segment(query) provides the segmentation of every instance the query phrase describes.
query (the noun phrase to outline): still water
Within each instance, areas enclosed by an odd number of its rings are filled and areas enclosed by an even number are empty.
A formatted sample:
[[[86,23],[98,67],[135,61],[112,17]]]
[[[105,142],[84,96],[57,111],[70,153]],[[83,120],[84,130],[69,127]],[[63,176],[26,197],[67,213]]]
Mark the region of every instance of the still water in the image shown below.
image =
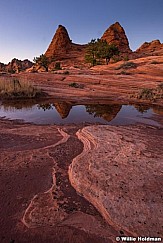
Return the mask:
[[[73,104],[69,102],[59,101],[60,102],[50,103],[33,104],[25,103],[15,103],[5,104],[1,103],[0,108],[0,116],[1,118],[22,120],[26,122],[31,122],[37,124],[69,124],[76,123],[74,124],[89,123],[94,123],[116,125],[125,125],[141,123],[150,125],[159,126],[160,124],[156,121],[153,120],[153,115],[158,114],[157,111],[158,109],[151,108],[146,106],[138,105],[132,106],[134,105],[109,104],[89,104],[81,105]]]

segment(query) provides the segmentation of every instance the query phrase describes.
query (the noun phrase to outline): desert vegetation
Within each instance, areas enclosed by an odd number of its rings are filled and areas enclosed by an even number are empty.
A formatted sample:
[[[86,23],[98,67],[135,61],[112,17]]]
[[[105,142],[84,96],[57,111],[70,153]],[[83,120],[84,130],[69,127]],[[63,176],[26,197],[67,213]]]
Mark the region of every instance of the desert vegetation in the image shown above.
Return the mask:
[[[155,60],[154,60],[150,63],[153,64],[159,64],[159,62]]]
[[[56,62],[55,65],[54,71],[55,70],[61,70],[62,68],[61,67],[61,63],[60,62]]]
[[[83,89],[84,87],[84,85],[82,84],[78,84],[80,83],[72,82],[74,83],[70,83],[69,86],[70,87],[78,88]]]
[[[125,60],[125,62],[116,68],[116,70],[123,69],[128,69],[137,68],[137,64],[131,61],[127,62]]]
[[[90,43],[89,41],[87,48],[86,47],[85,61],[93,66],[97,65],[102,63],[105,58],[106,64],[108,64],[111,58],[116,55],[119,55],[119,51],[117,47],[115,45],[111,44],[109,45],[106,41],[106,40],[97,39],[92,39]]]
[[[43,53],[42,55],[41,55],[38,57],[34,57],[33,61],[37,64],[44,68],[45,68],[46,71],[48,71],[48,66],[50,63],[49,57],[48,59]]]
[[[145,88],[141,89],[139,93],[136,96],[135,94],[135,98],[141,99],[144,100],[150,100],[154,101],[158,99],[162,99],[163,97],[163,83],[160,83],[157,87],[152,89],[150,88]]]
[[[43,92],[39,89],[35,87],[30,83],[28,81],[24,80],[23,81],[15,78],[9,79],[3,77],[3,79],[1,76],[0,81],[0,98],[5,99],[22,98],[34,98],[38,97],[43,96]]]

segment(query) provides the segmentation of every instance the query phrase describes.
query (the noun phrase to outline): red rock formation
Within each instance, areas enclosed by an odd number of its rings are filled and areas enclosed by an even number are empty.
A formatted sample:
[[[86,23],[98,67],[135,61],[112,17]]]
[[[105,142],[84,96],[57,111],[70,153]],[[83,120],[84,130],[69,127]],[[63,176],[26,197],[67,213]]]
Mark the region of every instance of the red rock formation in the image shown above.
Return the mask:
[[[54,58],[54,60],[58,60],[69,59],[70,62],[77,60],[80,62],[84,61],[85,49],[86,45],[81,45],[72,43],[70,39],[69,35],[65,27],[61,25],[60,24],[47,50],[45,53],[46,56],[50,58]],[[131,53],[129,46],[128,40],[126,36],[125,32],[121,25],[117,22],[116,23],[112,25],[106,30],[101,39],[106,40],[109,44],[113,44],[117,45],[117,46],[121,52],[126,53]]]
[[[5,70],[6,65],[5,64],[0,62],[0,72],[6,71]]]
[[[27,59],[26,59],[22,61],[15,58],[11,60],[12,61],[7,64],[0,63],[0,72],[6,72],[15,73],[19,73],[21,71],[25,71],[27,69],[31,68],[33,65],[33,63]]]
[[[45,53],[46,56],[55,60],[71,59],[71,61],[74,61],[74,59],[81,59],[81,55],[82,56],[84,60],[84,56],[83,52],[85,49],[85,45],[74,44],[70,39],[69,35],[65,27],[61,25],[59,25],[57,30],[46,52]]]
[[[55,61],[62,61],[62,64],[66,64],[68,66],[82,64],[84,63],[85,49],[87,45],[83,45],[72,43],[72,42],[67,31],[65,27],[61,25],[60,24],[45,54],[48,58],[52,58]],[[108,44],[114,44],[118,47],[120,51],[122,56],[128,55],[130,59],[131,58],[135,58],[144,56],[155,55],[163,55],[163,44],[162,44],[157,40],[150,43],[144,43],[136,52],[132,52],[131,48],[130,50],[128,39],[123,28],[118,21],[117,23],[112,24],[104,33],[101,38],[102,40],[106,40]],[[54,70],[53,69],[55,65],[54,63],[50,64],[50,69]]]
[[[61,25],[59,25],[57,30],[47,50],[45,54],[47,57],[51,57],[55,56],[64,55],[71,49],[71,41],[69,37],[68,33],[65,27]]]
[[[12,60],[12,61],[7,64],[5,70],[6,68],[6,71],[10,72],[17,73],[21,71],[23,71],[27,69],[32,67],[33,65],[33,63],[27,59],[26,59],[22,61],[15,58],[13,59]]]
[[[140,54],[144,56],[155,55],[163,55],[163,44],[160,44],[162,43],[158,40],[154,40],[150,42],[146,42],[141,45],[136,51],[136,53]]]
[[[117,23],[113,24],[106,30],[101,38],[102,40],[106,40],[108,44],[114,44],[119,48],[120,52],[125,53],[130,53],[131,51],[127,37],[123,28],[119,23],[120,22],[115,22]]]

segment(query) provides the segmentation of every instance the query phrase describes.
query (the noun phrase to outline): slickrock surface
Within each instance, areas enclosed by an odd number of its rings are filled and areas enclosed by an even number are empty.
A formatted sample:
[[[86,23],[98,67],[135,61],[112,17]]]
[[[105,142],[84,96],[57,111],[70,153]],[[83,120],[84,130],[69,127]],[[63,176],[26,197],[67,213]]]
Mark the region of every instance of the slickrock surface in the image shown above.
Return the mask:
[[[162,153],[163,142],[162,138],[163,134],[163,130],[152,127],[146,127],[142,126],[117,127],[105,126],[94,126],[86,127],[77,132],[78,138],[84,143],[84,149],[82,153],[74,159],[69,169],[69,177],[71,182],[75,189],[96,207],[110,225],[117,229],[126,230],[130,235],[141,236],[139,235],[161,237],[163,230],[162,208],[163,186],[163,151]]]
[[[34,243],[51,242],[60,243],[64,242],[69,243],[76,243],[99,242],[103,243],[114,242],[116,236],[121,234],[112,226],[108,225],[95,208],[86,200],[78,194],[70,184],[68,174],[68,168],[74,157],[81,153],[83,148],[82,144],[78,139],[75,134],[80,127],[70,126],[59,127],[57,126],[41,126],[29,124],[24,124],[17,121],[7,121],[1,120],[0,123],[0,187],[0,210],[1,214],[0,221],[0,242],[6,243],[11,242],[26,242]]]
[[[15,77],[21,80],[26,80],[36,86],[42,89],[52,98],[61,98],[67,100],[76,100],[79,102],[98,99],[113,100],[113,101],[124,102],[154,103],[159,105],[163,105],[162,99],[158,100],[140,100],[131,96],[134,94],[140,92],[141,89],[148,88],[155,88],[163,82],[163,56],[154,56],[132,60],[138,66],[135,68],[131,68],[126,70],[122,68],[118,68],[125,63],[122,61],[113,64],[105,65],[100,65],[93,67],[90,69],[82,69],[71,67],[63,66],[63,70],[59,71],[55,73],[27,73],[15,74],[9,78]],[[70,85],[76,83],[83,86],[81,88],[75,88]],[[69,74],[64,74],[65,70],[69,70]]]

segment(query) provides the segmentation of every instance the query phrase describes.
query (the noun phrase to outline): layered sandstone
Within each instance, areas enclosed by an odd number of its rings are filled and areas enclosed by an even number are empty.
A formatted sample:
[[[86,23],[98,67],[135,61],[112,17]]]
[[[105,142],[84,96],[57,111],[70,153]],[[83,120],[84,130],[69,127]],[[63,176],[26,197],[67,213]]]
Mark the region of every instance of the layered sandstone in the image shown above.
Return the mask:
[[[55,61],[57,60],[70,59],[70,60],[76,58],[74,59],[81,59],[81,55],[84,59],[84,55],[83,51],[85,50],[85,45],[74,44],[70,39],[69,35],[65,27],[61,25],[59,25],[57,30],[45,54],[47,57]]]
[[[27,59],[23,60],[23,61],[15,58],[11,60],[12,61],[7,64],[0,63],[0,71],[4,71],[12,73],[19,73],[20,71],[24,71],[32,67],[33,65],[33,63]]]
[[[150,42],[146,42],[141,45],[136,51],[136,53],[147,56],[154,55],[163,55],[163,44],[161,44],[160,40],[154,40]]]
[[[83,148],[82,144],[78,139],[75,134],[78,129],[75,125],[62,126],[48,125],[44,125],[24,124],[19,121],[8,121],[0,120],[0,164],[1,168],[0,173],[1,182],[0,185],[0,193],[1,197],[0,202],[1,213],[0,222],[0,230],[1,242],[18,242],[46,242],[50,243],[57,242],[72,242],[76,243],[81,242],[92,242],[96,243],[103,242],[103,243],[114,242],[115,237],[120,234],[116,230],[105,222],[101,216],[93,206],[77,193],[71,185],[68,178],[68,167],[74,157],[81,153]]]
[[[67,54],[68,50],[72,49],[71,48],[71,41],[69,37],[68,33],[65,27],[61,25],[59,25],[57,30],[45,54],[47,57],[51,57],[56,56],[63,55]]]
[[[162,227],[162,209],[161,205],[162,199],[162,188],[163,186],[161,176],[163,152],[160,150],[162,142],[161,136],[162,130],[141,126],[121,127],[99,126],[93,126],[84,128],[77,133],[78,137],[84,144],[84,149],[81,155],[75,158],[69,168],[69,177],[74,188],[96,207],[109,224],[120,230],[126,230],[130,235],[141,236],[139,235],[161,237]]]
[[[120,24],[121,23],[117,22],[113,24],[106,30],[101,38],[102,40],[106,40],[108,44],[114,44],[119,48],[120,52],[125,53],[131,53],[131,48],[130,50],[129,43],[127,37],[123,28]]]

